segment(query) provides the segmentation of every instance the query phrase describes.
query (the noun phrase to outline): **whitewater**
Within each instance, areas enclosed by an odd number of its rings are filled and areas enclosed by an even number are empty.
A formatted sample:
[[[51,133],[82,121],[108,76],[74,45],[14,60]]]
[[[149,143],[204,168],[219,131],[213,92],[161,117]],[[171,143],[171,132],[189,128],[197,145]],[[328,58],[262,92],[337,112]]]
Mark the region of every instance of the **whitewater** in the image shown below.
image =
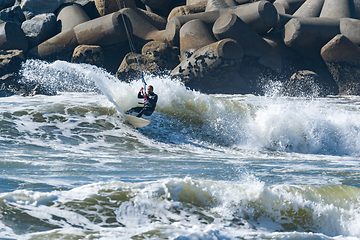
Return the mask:
[[[267,84],[266,96],[244,95],[206,94],[186,88],[179,80],[173,79],[166,74],[145,76],[147,83],[152,85],[159,98],[156,110],[148,119],[152,124],[140,129],[135,129],[125,121],[112,102],[116,102],[124,111],[137,104],[137,93],[143,81],[128,79],[121,81],[103,69],[85,64],[74,64],[62,61],[48,62],[37,60],[26,60],[20,72],[23,82],[38,83],[57,94],[53,96],[36,95],[27,97],[17,96],[2,98],[0,108],[0,239],[174,239],[178,240],[209,239],[360,239],[360,96],[285,97],[280,84],[274,81]]]

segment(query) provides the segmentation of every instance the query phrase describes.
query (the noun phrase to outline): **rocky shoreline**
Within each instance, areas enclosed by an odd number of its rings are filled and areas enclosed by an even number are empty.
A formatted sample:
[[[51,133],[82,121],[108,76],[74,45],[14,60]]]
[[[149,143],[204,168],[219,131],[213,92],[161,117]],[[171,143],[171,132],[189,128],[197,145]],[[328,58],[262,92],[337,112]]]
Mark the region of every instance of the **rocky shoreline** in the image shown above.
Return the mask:
[[[19,84],[21,63],[27,59],[62,60],[77,63],[87,63],[102,67],[116,76],[121,80],[130,79],[138,70],[137,58],[143,70],[155,74],[161,74],[165,71],[172,76],[180,79],[190,88],[210,93],[264,94],[264,85],[269,81],[278,81],[282,83],[283,93],[289,96],[322,96],[330,94],[351,95],[360,95],[360,21],[357,17],[360,13],[360,0],[207,0],[20,0],[5,0],[0,2],[0,96],[46,94],[51,95],[55,93],[35,84]]]

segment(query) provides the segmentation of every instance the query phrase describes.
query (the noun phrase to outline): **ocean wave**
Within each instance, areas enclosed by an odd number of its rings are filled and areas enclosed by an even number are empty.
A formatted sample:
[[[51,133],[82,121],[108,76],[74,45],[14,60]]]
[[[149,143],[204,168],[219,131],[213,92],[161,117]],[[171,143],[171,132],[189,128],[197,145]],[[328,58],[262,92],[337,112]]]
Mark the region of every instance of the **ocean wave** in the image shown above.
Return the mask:
[[[188,89],[181,82],[166,75],[160,76],[145,75],[148,84],[152,84],[159,95],[159,99],[155,114],[149,118],[153,123],[145,129],[155,141],[180,144],[191,141],[226,147],[239,148],[252,151],[273,151],[342,156],[360,156],[360,143],[359,98],[290,98],[278,96],[268,96],[264,97],[235,95],[209,95]],[[29,60],[23,65],[22,72],[24,81],[37,81],[47,84],[58,91],[85,91],[98,94],[100,85],[103,92],[110,100],[106,107],[100,106],[77,106],[76,95],[71,99],[57,105],[52,105],[53,110],[59,107],[52,117],[61,119],[51,119],[42,113],[47,109],[42,109],[32,112],[23,109],[13,114],[19,114],[23,116],[22,123],[25,129],[39,125],[44,121],[63,121],[69,126],[70,119],[77,115],[81,117],[87,114],[84,124],[97,129],[96,126],[87,123],[100,115],[109,116],[116,116],[116,111],[110,101],[116,102],[124,111],[138,104],[137,93],[142,85],[142,80],[134,80],[130,82],[122,82],[102,69],[91,65],[83,64],[74,64],[61,61],[50,63],[38,60]],[[109,118],[105,118],[102,122],[110,128],[120,126]],[[30,115],[34,126],[25,126],[26,120],[25,115]],[[12,124],[4,120],[3,125]],[[61,115],[66,110],[67,115]]]
[[[331,239],[352,237],[360,239],[360,233],[357,226],[360,220],[360,188],[348,186],[329,186],[287,185],[267,186],[260,182],[249,179],[243,182],[216,181],[172,178],[151,182],[128,183],[122,182],[106,182],[87,185],[66,191],[38,192],[23,190],[0,194],[1,227],[0,236],[44,237],[50,239],[68,236],[70,231],[87,238],[93,237],[106,238],[110,236],[126,238],[180,239],[205,238],[220,238],[231,239],[252,237],[281,239],[302,236],[306,238]],[[20,223],[21,229],[16,227],[16,222]]]

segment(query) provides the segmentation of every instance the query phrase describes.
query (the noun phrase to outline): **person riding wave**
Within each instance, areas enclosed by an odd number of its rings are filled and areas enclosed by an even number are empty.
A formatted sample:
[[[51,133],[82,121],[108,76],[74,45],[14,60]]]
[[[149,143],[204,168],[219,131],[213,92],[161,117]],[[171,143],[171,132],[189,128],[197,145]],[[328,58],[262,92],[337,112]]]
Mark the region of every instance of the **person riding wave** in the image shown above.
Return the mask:
[[[154,93],[152,84],[147,87],[147,93],[145,92],[143,86],[140,90],[138,94],[138,98],[143,98],[144,100],[144,106],[142,107],[136,107],[129,109],[126,113],[126,114],[130,114],[134,112],[139,113],[135,116],[137,117],[141,117],[144,113],[144,115],[149,116],[154,112],[157,102],[158,98],[157,94]]]

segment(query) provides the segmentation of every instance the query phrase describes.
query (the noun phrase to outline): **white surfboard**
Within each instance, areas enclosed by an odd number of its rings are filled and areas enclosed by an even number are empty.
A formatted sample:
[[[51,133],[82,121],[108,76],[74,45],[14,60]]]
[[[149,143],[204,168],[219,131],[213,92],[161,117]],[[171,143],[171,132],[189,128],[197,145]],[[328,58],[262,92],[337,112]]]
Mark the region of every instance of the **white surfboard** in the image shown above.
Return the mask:
[[[125,114],[121,107],[113,100],[114,101],[111,101],[115,106],[118,111],[124,116],[125,120],[135,127],[136,128],[141,128],[146,126],[150,124],[150,121],[142,118],[140,118],[130,115]]]
[[[146,126],[150,124],[150,121],[142,118],[140,118],[130,115],[125,114],[124,117],[125,115],[126,120],[130,123],[136,128],[141,128]]]

